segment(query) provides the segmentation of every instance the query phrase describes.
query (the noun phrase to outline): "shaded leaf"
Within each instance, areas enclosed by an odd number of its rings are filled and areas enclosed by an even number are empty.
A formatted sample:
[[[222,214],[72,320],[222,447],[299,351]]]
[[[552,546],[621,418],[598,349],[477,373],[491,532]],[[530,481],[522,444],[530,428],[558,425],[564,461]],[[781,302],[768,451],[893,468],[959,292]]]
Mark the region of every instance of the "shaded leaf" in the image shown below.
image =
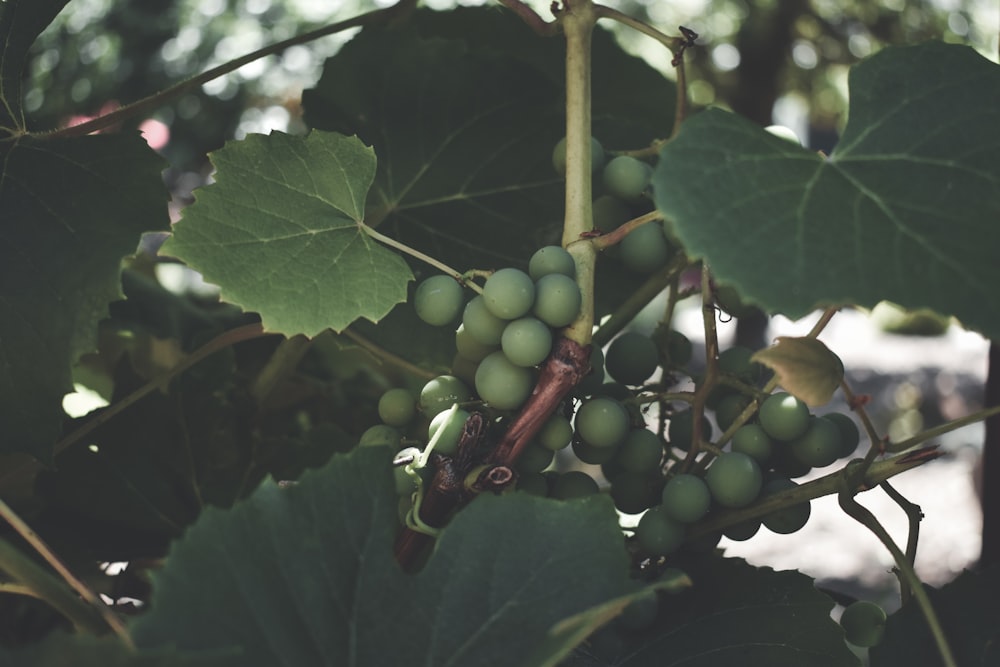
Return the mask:
[[[160,252],[176,256],[203,274],[205,279],[220,286],[223,299],[260,314],[266,331],[314,336],[330,327],[339,332],[361,316],[375,322],[406,297],[406,283],[413,275],[399,256],[378,244],[357,225],[364,217],[363,206],[376,168],[374,152],[356,138],[316,131],[303,138],[279,133],[248,136],[244,141],[232,142],[210,156],[217,170],[215,183],[198,191],[194,205],[189,207]]]
[[[1000,281],[1000,269],[993,252],[1000,243],[1000,162],[1000,68],[965,46],[930,43],[918,46],[887,48],[852,69],[849,82],[851,97],[848,125],[838,146],[828,159],[767,133],[746,120],[719,110],[708,110],[688,120],[677,138],[665,147],[653,177],[654,199],[691,255],[707,258],[718,280],[738,284],[742,295],[767,310],[798,318],[820,305],[850,303],[871,307],[885,298],[910,309],[925,307],[956,316],[966,325],[991,336],[1000,335],[1000,294],[992,287]]]
[[[758,362],[772,369],[775,373],[781,386],[788,392],[812,407],[820,406],[830,401],[833,394],[839,386],[844,376],[844,367],[841,359],[822,342],[813,337],[796,337],[778,336],[774,345],[756,352],[751,357],[751,361]]]
[[[387,448],[373,447],[338,456],[325,468],[305,474],[299,484],[285,490],[267,482],[248,500],[227,513],[208,509],[182,539],[175,543],[162,571],[155,575],[152,609],[133,626],[137,643],[145,648],[173,642],[187,650],[240,647],[246,657],[242,665],[515,665],[523,662],[555,623],[577,612],[623,594],[627,590],[626,559],[614,510],[605,497],[563,503],[519,494],[481,497],[459,513],[440,537],[425,569],[415,576],[403,575],[390,551],[398,520]]]
[[[29,49],[36,39],[68,2],[68,0],[4,0],[0,5],[0,129],[6,129],[12,134],[26,128],[23,107],[22,83],[26,57]]]
[[[135,651],[114,638],[100,638],[56,634],[35,645],[17,650],[0,649],[0,667],[116,667],[236,667],[241,664],[240,658],[232,651],[218,651],[196,654],[184,653],[168,648],[145,651]]]
[[[108,303],[120,297],[121,258],[135,251],[143,231],[167,227],[166,196],[160,173],[164,163],[135,133],[48,140],[24,137],[0,146],[0,246],[4,252],[0,268],[0,386],[0,452],[24,452],[48,460],[62,420],[61,397],[71,390],[70,369],[81,353],[95,348],[97,322],[108,315]]]

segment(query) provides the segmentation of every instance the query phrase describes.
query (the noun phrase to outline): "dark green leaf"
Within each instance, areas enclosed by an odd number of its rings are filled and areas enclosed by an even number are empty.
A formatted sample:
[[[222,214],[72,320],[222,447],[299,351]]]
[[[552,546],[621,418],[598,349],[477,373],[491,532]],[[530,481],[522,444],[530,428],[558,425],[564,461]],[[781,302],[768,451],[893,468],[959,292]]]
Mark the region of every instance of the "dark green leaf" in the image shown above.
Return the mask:
[[[22,87],[25,59],[30,46],[68,2],[68,0],[6,0],[0,3],[0,129],[6,129],[12,134],[26,127],[22,104]]]
[[[135,624],[134,636],[141,647],[175,644],[186,650],[241,647],[247,657],[242,665],[434,665],[521,665],[555,623],[577,612],[623,594],[627,590],[626,559],[614,510],[604,497],[564,503],[517,494],[481,497],[459,513],[441,536],[423,572],[405,576],[393,560],[391,547],[396,527],[397,502],[388,465],[389,450],[373,446],[334,459],[326,468],[306,474],[298,485],[285,489],[266,483],[251,498],[227,513],[209,509],[173,548],[163,569],[155,577],[152,610]]]
[[[688,120],[678,137],[663,150],[653,181],[655,200],[690,254],[707,259],[718,280],[739,285],[742,295],[768,310],[798,318],[820,305],[850,303],[871,307],[885,298],[908,308],[928,307],[958,317],[965,325],[992,336],[1000,335],[1000,266],[994,254],[1000,238],[1000,160],[1000,69],[967,47],[930,43],[912,47],[888,48],[852,69],[850,80],[851,102],[847,129],[833,154],[827,159],[769,134],[733,114],[711,109]]]
[[[169,647],[150,651],[135,651],[114,638],[96,638],[85,636],[54,635],[35,645],[17,650],[0,649],[0,667],[221,667],[238,667],[243,662],[233,651],[216,651],[197,654],[181,653]]]
[[[842,630],[830,617],[833,601],[815,589],[811,579],[795,571],[776,572],[768,568],[755,568],[739,559],[712,557],[680,565],[693,581],[692,587],[680,595],[664,598],[663,611],[653,629],[639,633],[618,632],[612,641],[591,642],[578,649],[567,663],[568,667],[595,667],[599,665],[628,667],[856,667],[859,663],[845,644]]]
[[[221,288],[223,299],[260,314],[266,331],[313,336],[328,328],[340,331],[361,316],[376,322],[405,297],[410,271],[398,255],[385,249],[358,227],[375,168],[375,155],[356,138],[316,131],[303,138],[277,133],[249,136],[245,141],[231,142],[210,157],[217,170],[216,183],[201,189],[161,251],[179,257]]]
[[[70,369],[81,353],[95,348],[97,322],[108,315],[108,303],[120,297],[120,270],[122,257],[136,250],[142,231],[167,228],[166,197],[160,174],[163,164],[136,133],[52,140],[25,137],[0,146],[0,246],[4,255],[0,264],[0,397],[0,452],[26,452],[46,460],[60,429],[62,396],[71,390]]]
[[[988,667],[1000,663],[1000,570],[994,567],[982,572],[967,571],[941,589],[928,588],[928,594],[958,664],[964,667]],[[939,667],[942,661],[924,617],[917,606],[911,603],[889,617],[883,642],[870,650],[872,667]]]

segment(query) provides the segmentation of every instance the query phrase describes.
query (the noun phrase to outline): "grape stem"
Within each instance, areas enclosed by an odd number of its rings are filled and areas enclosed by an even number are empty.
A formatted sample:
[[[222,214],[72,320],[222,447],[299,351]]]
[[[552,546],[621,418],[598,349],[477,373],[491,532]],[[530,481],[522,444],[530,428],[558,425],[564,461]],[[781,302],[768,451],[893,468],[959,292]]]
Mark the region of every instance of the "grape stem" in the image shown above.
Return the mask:
[[[907,560],[912,567],[915,563],[917,547],[918,548],[920,523],[924,517],[921,507],[911,502],[897,490],[887,479],[879,485],[887,495],[904,511],[908,519],[908,526],[907,543],[905,553]],[[901,602],[905,605],[913,595],[904,578],[899,577],[901,589]]]

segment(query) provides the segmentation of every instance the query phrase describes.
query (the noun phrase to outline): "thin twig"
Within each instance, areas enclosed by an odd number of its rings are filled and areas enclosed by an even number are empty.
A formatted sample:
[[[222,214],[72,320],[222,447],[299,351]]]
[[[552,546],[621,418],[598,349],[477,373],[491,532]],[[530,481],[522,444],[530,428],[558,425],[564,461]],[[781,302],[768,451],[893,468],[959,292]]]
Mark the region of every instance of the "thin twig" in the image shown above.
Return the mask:
[[[436,373],[426,370],[399,356],[383,348],[352,329],[348,328],[340,333],[368,352],[377,359],[393,365],[418,378],[426,380],[430,380],[437,377]]]
[[[905,554],[908,561],[912,567],[915,562],[919,539],[919,533],[920,523],[924,516],[921,507],[907,499],[887,480],[879,484],[883,490],[893,501],[897,503],[907,516],[908,520],[908,529],[907,542]],[[900,577],[901,591],[901,600],[904,605],[908,602],[913,592],[902,577]]]

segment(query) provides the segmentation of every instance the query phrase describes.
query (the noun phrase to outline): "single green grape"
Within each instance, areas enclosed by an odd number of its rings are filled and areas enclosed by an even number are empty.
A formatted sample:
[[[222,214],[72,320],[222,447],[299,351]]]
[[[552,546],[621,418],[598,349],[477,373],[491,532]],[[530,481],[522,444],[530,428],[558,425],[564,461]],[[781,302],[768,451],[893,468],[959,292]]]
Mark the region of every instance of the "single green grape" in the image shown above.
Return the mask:
[[[693,432],[693,412],[689,409],[685,409],[671,415],[668,427],[668,438],[671,446],[687,451],[692,444]],[[712,426],[708,419],[702,415],[702,440],[709,441],[712,436]]]
[[[457,329],[455,335],[456,350],[459,355],[472,362],[476,362],[480,361],[491,353],[497,351],[498,346],[484,344],[471,334],[469,332],[462,323]]]
[[[440,454],[451,456],[457,453],[459,441],[464,430],[464,426],[471,414],[465,410],[459,409],[453,413],[450,409],[438,413],[431,421],[428,428],[428,440],[433,439],[440,430],[441,432],[435,445],[434,451]]]
[[[691,360],[693,355],[693,346],[690,340],[681,332],[672,329],[667,333],[666,348],[666,356],[669,362],[669,368],[682,368],[688,364]]]
[[[401,496],[411,494],[416,488],[416,481],[405,469],[405,465],[393,466],[393,473],[396,493]],[[406,447],[398,452],[395,458],[398,459],[405,456],[411,456],[417,459],[422,453],[420,449],[416,447]]]
[[[772,512],[761,519],[764,526],[776,534],[791,534],[805,526],[811,514],[811,506],[809,501],[804,501],[795,505]],[[772,478],[764,484],[761,491],[761,498],[793,489],[799,486],[793,481],[786,478]]]
[[[575,429],[582,440],[595,447],[613,447],[618,445],[626,436],[629,426],[629,419],[627,411],[621,403],[613,399],[600,397],[584,402],[577,412],[575,418]]]
[[[789,443],[788,449],[795,458],[801,462],[814,468],[820,468],[832,464],[838,457],[841,450],[841,433],[836,424],[829,420],[816,417],[810,417],[806,432],[802,435]]]
[[[860,431],[857,425],[851,417],[842,413],[830,413],[822,416],[822,418],[832,422],[838,427],[841,437],[840,442],[841,446],[838,458],[843,458],[850,457],[856,449],[860,441]]]
[[[591,445],[579,438],[573,441],[572,448],[574,455],[582,462],[591,465],[602,465],[608,463],[614,459],[618,451],[618,446],[604,447]]]
[[[707,514],[711,504],[711,492],[703,479],[695,475],[683,473],[676,475],[667,481],[662,493],[662,509],[672,518],[683,523],[691,523],[697,521]]]
[[[599,493],[599,486],[593,478],[581,471],[573,470],[560,474],[556,477],[551,489],[550,497],[563,500],[593,495]]]
[[[685,525],[669,516],[661,507],[653,507],[644,513],[635,528],[635,535],[640,546],[644,552],[652,556],[667,556],[677,550],[683,542],[685,531]]]
[[[575,280],[562,274],[549,274],[541,277],[535,285],[535,300],[532,311],[537,318],[552,327],[562,327],[571,323],[579,314],[582,302],[581,292]]]
[[[552,336],[549,327],[541,321],[532,317],[524,317],[508,323],[501,338],[501,347],[508,360],[517,366],[528,367],[539,365],[548,355],[552,347]]]
[[[627,514],[638,514],[650,508],[659,503],[665,481],[662,475],[657,471],[650,473],[633,473],[616,469],[614,460],[608,464],[602,465],[602,471],[611,484],[611,496],[616,508],[620,511]]]
[[[545,422],[535,437],[536,442],[541,446],[552,451],[561,450],[571,443],[573,432],[572,423],[565,417],[559,414],[554,414]]]
[[[644,428],[630,430],[615,455],[624,470],[629,472],[648,473],[659,469],[664,454],[662,443],[656,433]]]
[[[427,417],[432,418],[439,413],[450,408],[454,403],[465,403],[472,400],[473,394],[466,385],[456,377],[448,375],[438,376],[427,382],[421,390],[418,403],[421,410]]]
[[[629,206],[616,197],[609,195],[603,195],[592,201],[592,211],[594,227],[603,233],[610,233],[633,217]]]
[[[550,466],[554,457],[554,452],[534,444],[531,444],[522,451],[517,460],[515,466],[519,474],[522,473],[540,473]]]
[[[743,453],[753,458],[762,466],[770,460],[774,451],[774,443],[764,430],[757,424],[744,424],[734,434],[732,440],[732,450]]]
[[[490,312],[482,296],[476,296],[468,302],[463,313],[462,325],[468,334],[484,345],[496,346],[500,344],[503,331],[507,324],[507,320],[497,317]]]
[[[540,247],[532,256],[529,261],[528,273],[532,280],[538,281],[541,277],[551,274],[560,274],[571,278],[575,277],[576,272],[575,261],[570,253],[560,246],[553,246]]]
[[[441,326],[454,322],[462,310],[464,301],[462,288],[454,278],[444,275],[437,275],[426,279],[420,283],[415,292],[413,300],[415,310],[419,318],[426,323],[436,326]]]
[[[521,406],[529,396],[533,385],[533,377],[530,370],[513,364],[503,352],[494,352],[482,360],[475,374],[476,391],[484,401],[493,407],[502,410],[512,410]]]
[[[847,641],[857,646],[864,647],[871,647],[879,644],[884,634],[887,618],[885,610],[879,605],[870,601],[858,600],[847,606],[841,616],[840,623],[844,630]]]
[[[602,179],[606,189],[609,193],[626,201],[633,201],[641,197],[649,182],[653,170],[649,165],[631,156],[617,156],[608,162],[604,167],[602,174]]]
[[[503,268],[492,274],[487,280],[484,286],[482,295],[487,309],[496,317],[506,320],[512,320],[523,316],[530,311],[535,299],[535,287],[534,282],[527,273],[515,268]]]
[[[415,396],[406,388],[394,388],[386,391],[379,399],[377,409],[380,419],[386,424],[399,428],[407,426],[415,417],[417,409]]]
[[[566,172],[566,138],[564,137],[553,147],[552,160],[553,167],[557,173],[564,176]],[[591,168],[592,172],[596,172],[602,168],[606,159],[603,147],[599,141],[595,138],[591,136]]]
[[[359,446],[388,446],[395,450],[399,449],[402,437],[401,433],[394,427],[384,424],[377,424],[365,430],[359,438]]]
[[[753,537],[759,530],[761,525],[761,521],[757,519],[751,519],[736,524],[725,529],[723,535],[727,538],[734,541],[746,541]]]
[[[746,506],[755,500],[761,490],[763,479],[761,468],[753,458],[739,452],[722,452],[707,469],[705,479],[712,496],[718,504],[728,508],[737,508]]]
[[[616,381],[626,385],[640,385],[648,379],[655,371],[658,366],[659,358],[657,347],[651,338],[636,332],[625,332],[614,339],[608,347],[605,358],[605,367],[609,375]]]
[[[650,274],[666,266],[676,251],[668,240],[661,225],[649,223],[635,228],[624,237],[618,245],[619,249],[619,257],[626,268],[637,273]]]
[[[763,368],[759,363],[750,361],[754,351],[746,347],[737,345],[722,351],[719,355],[718,360],[719,370],[744,382],[752,384],[759,380],[763,372]]]
[[[726,396],[720,400],[715,409],[716,420],[720,428],[724,430],[728,429],[751,403],[752,399],[744,395],[738,393],[734,393]]]
[[[773,438],[777,440],[788,441],[794,440],[804,434],[809,426],[810,413],[805,403],[788,393],[778,392],[767,397],[763,402],[759,410],[758,420],[762,428]]]

